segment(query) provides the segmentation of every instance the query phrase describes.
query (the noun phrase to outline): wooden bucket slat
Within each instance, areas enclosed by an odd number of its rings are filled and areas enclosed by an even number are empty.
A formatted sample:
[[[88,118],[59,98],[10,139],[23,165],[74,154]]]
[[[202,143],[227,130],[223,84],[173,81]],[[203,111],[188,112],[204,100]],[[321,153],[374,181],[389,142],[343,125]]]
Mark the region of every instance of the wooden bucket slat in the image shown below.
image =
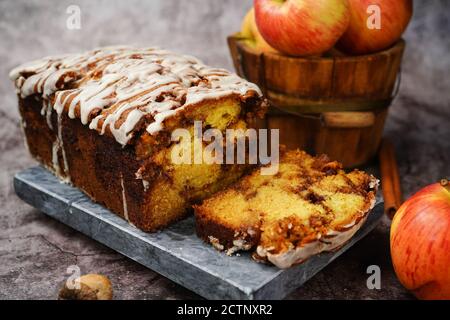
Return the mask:
[[[320,99],[332,97],[332,92],[333,60],[329,59],[325,61],[318,59],[309,61],[305,59],[301,59],[295,63],[295,59],[291,59],[276,55],[265,55],[265,79],[268,90],[298,97],[304,97]]]

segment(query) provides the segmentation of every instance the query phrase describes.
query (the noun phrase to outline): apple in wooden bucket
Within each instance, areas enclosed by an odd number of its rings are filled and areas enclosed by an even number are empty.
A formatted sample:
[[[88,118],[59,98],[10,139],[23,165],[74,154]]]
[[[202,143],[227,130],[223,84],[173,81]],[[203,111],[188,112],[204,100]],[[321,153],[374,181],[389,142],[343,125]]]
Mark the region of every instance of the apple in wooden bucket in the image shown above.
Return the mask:
[[[256,19],[256,23],[261,34],[270,46],[285,54],[295,56],[319,55],[331,49],[346,30],[349,24],[350,18],[349,4],[347,0],[254,0],[254,4]]]
[[[366,54],[380,51],[386,49],[394,44],[401,37],[407,26],[412,16],[413,10],[412,0],[349,0],[351,17],[349,27],[339,41],[336,48],[349,54]]]
[[[242,24],[240,36],[243,38],[245,43],[250,47],[258,51],[265,52],[277,53],[277,51],[268,44],[264,39],[260,33],[256,25],[254,7],[248,11],[245,17]]]
[[[414,195],[403,204],[396,213],[392,222],[390,238],[391,254],[393,265],[400,282],[420,299],[450,299],[450,182],[444,178],[441,182],[426,187]]]

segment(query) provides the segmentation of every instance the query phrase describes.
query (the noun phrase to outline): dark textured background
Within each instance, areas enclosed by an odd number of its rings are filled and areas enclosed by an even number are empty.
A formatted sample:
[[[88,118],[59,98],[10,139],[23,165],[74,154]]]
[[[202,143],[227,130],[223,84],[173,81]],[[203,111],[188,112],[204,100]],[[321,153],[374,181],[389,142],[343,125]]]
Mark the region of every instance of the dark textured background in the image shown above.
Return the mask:
[[[196,298],[196,295],[147,269],[46,217],[22,202],[15,196],[12,186],[12,176],[19,170],[34,164],[22,145],[22,137],[18,124],[17,104],[13,86],[7,78],[8,71],[21,62],[51,54],[79,51],[105,45],[118,44],[155,45],[198,56],[207,63],[232,69],[225,39],[227,35],[239,29],[242,17],[251,5],[251,0],[214,0],[86,1],[11,1],[1,0],[0,5],[0,91],[2,98],[0,109],[0,238],[0,298],[13,299],[27,298],[40,299],[55,299],[60,284],[66,277],[65,271],[69,265],[78,264],[84,273],[95,272],[106,274],[113,280],[116,298],[161,299]],[[396,145],[405,196],[409,196],[422,187],[450,174],[450,2],[444,0],[428,1],[416,0],[414,18],[405,36],[408,45],[403,65],[401,90],[391,109],[385,133]],[[383,223],[368,237],[288,298],[315,299],[341,298],[346,299],[412,298],[410,294],[403,289],[396,279],[389,260],[389,221],[385,218]],[[66,8],[71,4],[78,4],[82,11],[82,30],[67,30],[66,25]],[[366,286],[366,267],[372,264],[380,265],[382,274],[382,290],[368,290]]]

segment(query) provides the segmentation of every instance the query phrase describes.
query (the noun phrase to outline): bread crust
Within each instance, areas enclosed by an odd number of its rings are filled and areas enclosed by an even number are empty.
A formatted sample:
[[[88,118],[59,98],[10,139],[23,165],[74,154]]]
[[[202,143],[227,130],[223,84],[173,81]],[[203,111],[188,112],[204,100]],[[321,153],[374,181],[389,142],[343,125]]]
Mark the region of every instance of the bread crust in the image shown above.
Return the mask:
[[[194,208],[196,219],[196,232],[198,236],[206,242],[211,244],[219,250],[219,251],[226,250],[228,254],[235,253],[233,249],[237,246],[236,241],[242,241],[241,245],[247,247],[249,250],[254,248],[258,245],[260,237],[260,230],[251,225],[246,226],[236,229],[231,226],[214,220],[201,206],[195,205]]]

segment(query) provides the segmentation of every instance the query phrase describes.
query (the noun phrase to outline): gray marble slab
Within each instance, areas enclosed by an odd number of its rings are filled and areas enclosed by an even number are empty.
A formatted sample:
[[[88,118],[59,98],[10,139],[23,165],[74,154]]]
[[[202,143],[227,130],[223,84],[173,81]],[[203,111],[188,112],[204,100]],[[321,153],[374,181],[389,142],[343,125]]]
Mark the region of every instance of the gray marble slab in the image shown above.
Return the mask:
[[[347,245],[337,252],[320,254],[301,264],[285,271],[272,266],[254,262],[248,253],[230,257],[217,251],[200,240],[195,234],[193,217],[188,218],[160,232],[148,234],[137,229],[102,206],[92,202],[89,198],[76,188],[60,183],[58,179],[45,169],[39,166],[27,169],[15,175],[14,182],[15,191],[20,198],[46,214],[79,231],[107,246],[206,298],[213,299],[281,299],[300,286],[366,235],[376,226],[383,214],[383,205],[380,199],[365,224]]]

